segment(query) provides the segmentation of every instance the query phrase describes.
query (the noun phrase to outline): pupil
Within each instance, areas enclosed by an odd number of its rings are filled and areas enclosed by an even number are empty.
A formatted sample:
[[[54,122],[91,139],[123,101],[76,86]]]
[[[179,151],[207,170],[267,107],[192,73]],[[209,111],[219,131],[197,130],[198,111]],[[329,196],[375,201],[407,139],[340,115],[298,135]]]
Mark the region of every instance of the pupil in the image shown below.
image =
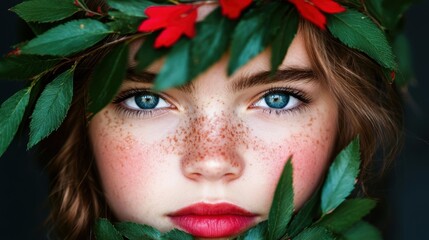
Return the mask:
[[[265,96],[264,99],[266,103],[270,108],[281,109],[287,106],[290,96],[287,94],[280,92],[274,92],[276,93],[271,93]]]
[[[135,98],[135,102],[139,108],[144,109],[153,109],[158,105],[159,101],[159,97],[155,95],[151,94],[140,94],[142,95],[137,95]]]

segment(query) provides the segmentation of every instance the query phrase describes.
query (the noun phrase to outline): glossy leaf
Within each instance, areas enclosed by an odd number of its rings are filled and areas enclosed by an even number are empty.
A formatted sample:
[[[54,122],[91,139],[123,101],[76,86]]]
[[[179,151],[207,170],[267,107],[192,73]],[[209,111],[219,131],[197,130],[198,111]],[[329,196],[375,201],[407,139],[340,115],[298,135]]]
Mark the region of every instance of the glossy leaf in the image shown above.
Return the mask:
[[[396,64],[395,57],[388,41],[383,31],[375,25],[369,17],[353,9],[347,9],[347,11],[338,14],[328,15],[328,28],[332,34],[347,46],[358,50],[366,54],[383,66],[390,69],[396,69]]]
[[[153,47],[157,36],[156,34],[149,34],[144,40],[141,46],[136,54],[137,67],[136,67],[138,71],[140,71],[144,69],[154,62],[162,57],[167,54],[169,49],[165,48],[155,48]]]
[[[248,11],[241,19],[234,31],[232,38],[230,59],[228,67],[228,75],[232,75],[236,70],[246,64],[250,60],[255,57],[266,48],[270,40],[269,28],[267,26],[270,22],[270,18],[275,10],[277,5],[278,4],[264,4],[264,7],[259,8],[252,11]]]
[[[269,214],[268,221],[268,239],[273,240],[280,239],[284,234],[285,236],[287,226],[292,216],[294,205],[293,177],[293,169],[291,159],[289,159],[285,165],[283,171],[276,188]]]
[[[147,16],[144,14],[144,10],[148,7],[150,6],[157,5],[156,4],[149,1],[133,0],[126,0],[128,1],[120,0],[107,0],[108,4],[111,8],[116,9],[129,16],[137,17],[141,17],[142,18]]]
[[[32,0],[30,1],[25,1],[10,9],[19,15],[23,19],[28,22],[52,22],[61,20],[71,16],[82,9],[73,4],[73,1],[55,0]]]
[[[123,222],[115,224],[116,229],[124,236],[128,239],[131,240],[135,240],[146,239],[144,240],[160,239],[161,235],[159,231],[152,227],[145,225],[129,222]]]
[[[192,74],[190,78],[194,78],[207,69],[221,58],[228,48],[231,37],[231,34],[235,26],[235,22],[223,16],[220,8],[215,10],[200,23],[197,26],[197,35],[192,40],[192,46],[191,51],[193,68]]]
[[[30,93],[30,89],[26,88],[19,91],[12,96],[4,102],[2,104],[0,108],[0,156],[4,153],[12,141],[18,129],[21,122],[27,106],[29,101]]]
[[[66,116],[71,104],[73,93],[73,69],[70,69],[57,76],[54,80],[47,85],[38,99],[31,117],[30,128],[30,137],[28,145],[28,149],[37,144],[41,140],[46,137],[60,126]]]
[[[190,59],[190,40],[186,39],[182,39],[177,43],[175,44],[168,56],[160,72],[157,76],[155,80],[155,90],[162,90],[183,85],[190,81],[189,77],[190,75],[189,71]]]
[[[324,185],[322,189],[321,204],[321,209],[324,215],[333,210],[344,201],[344,200],[350,193],[354,189],[354,185],[359,172],[360,159],[359,144],[359,138],[356,138],[343,150],[338,154],[334,161],[331,165],[329,169],[328,175],[325,181]]]
[[[192,235],[189,234],[177,229],[174,229],[162,235],[161,238],[163,240],[192,240],[194,239]]]
[[[106,219],[100,219],[96,222],[95,227],[95,235],[97,240],[123,240],[123,238],[120,234],[110,222]]]
[[[66,56],[86,49],[92,46],[104,38],[110,33],[112,32],[106,25],[96,20],[88,19],[81,19],[68,22],[51,29],[38,36],[23,46],[21,50],[23,54],[48,55],[57,56]]]
[[[110,16],[112,21],[105,24],[113,31],[120,34],[130,34],[135,33],[137,28],[141,24],[142,20],[141,18],[129,16],[117,11],[111,11],[110,10],[109,15]]]
[[[283,6],[279,6],[277,12],[273,14],[273,21],[271,25],[271,33],[273,36],[271,55],[271,68],[273,72],[277,70],[279,66],[283,61],[289,47],[297,32],[298,28],[298,21],[299,17],[295,9],[290,7],[290,5],[280,4]],[[278,28],[274,28],[275,25]]]
[[[264,240],[266,239],[267,227],[268,223],[267,221],[263,221],[254,227],[248,230],[244,233],[235,239],[238,240]]]
[[[364,221],[360,221],[354,225],[342,234],[345,239],[348,240],[381,240],[383,239],[381,234],[378,229],[368,223]]]
[[[129,46],[126,44],[121,44],[117,46],[102,59],[95,68],[92,79],[90,83],[89,90],[89,95],[90,99],[88,108],[88,112],[90,116],[94,115],[106,106],[113,99],[120,87],[126,75],[128,63],[128,58]]]
[[[37,75],[54,66],[59,62],[59,59],[56,59],[39,56],[27,55],[19,55],[17,56],[11,56],[4,58],[0,60],[0,78],[7,79],[28,79],[33,77]]]
[[[317,224],[317,226],[322,226],[334,232],[339,233],[347,229],[356,223],[360,220],[365,216],[375,207],[376,203],[374,200],[368,199],[352,199],[344,201],[338,208],[336,208],[333,212],[329,214],[324,216]]]
[[[326,229],[322,227],[315,227],[311,228],[307,228],[296,237],[292,240],[335,240],[335,238],[332,233],[331,233]]]
[[[312,196],[304,205],[293,218],[288,228],[288,235],[293,238],[294,237],[305,228],[309,226],[312,222],[314,217],[315,212],[317,209],[320,196],[320,191],[316,191]]]

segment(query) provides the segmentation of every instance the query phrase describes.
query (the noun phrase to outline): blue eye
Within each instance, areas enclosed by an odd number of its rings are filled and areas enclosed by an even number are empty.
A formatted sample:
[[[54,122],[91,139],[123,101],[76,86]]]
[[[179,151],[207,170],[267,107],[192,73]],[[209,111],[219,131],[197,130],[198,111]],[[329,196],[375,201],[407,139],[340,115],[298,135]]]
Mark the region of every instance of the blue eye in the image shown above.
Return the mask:
[[[153,109],[158,105],[159,101],[159,96],[158,96],[151,94],[140,94],[136,96],[135,95],[134,100],[135,102],[138,107],[142,109]]]
[[[286,110],[294,108],[300,105],[301,101],[288,92],[287,91],[283,91],[277,90],[279,91],[272,91],[266,94],[259,100],[254,104],[254,106],[263,108],[272,109],[279,109]]]
[[[269,94],[264,97],[264,100],[268,107],[277,109],[281,109],[285,107],[288,103],[290,99],[290,96],[282,92],[275,92]]]
[[[126,107],[135,110],[151,110],[170,107],[170,104],[169,104],[162,98],[158,95],[154,93],[147,92],[143,92],[141,93],[136,93],[135,95],[124,100],[123,103]]]

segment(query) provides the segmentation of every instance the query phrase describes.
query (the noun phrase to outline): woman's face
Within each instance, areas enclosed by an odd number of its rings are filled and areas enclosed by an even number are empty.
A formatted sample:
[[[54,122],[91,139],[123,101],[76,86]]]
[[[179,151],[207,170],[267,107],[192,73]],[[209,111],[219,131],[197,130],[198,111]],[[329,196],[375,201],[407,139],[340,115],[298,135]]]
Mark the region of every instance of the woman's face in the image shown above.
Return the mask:
[[[164,92],[153,92],[151,83],[162,63],[156,63],[139,76],[129,76],[124,82],[116,99],[95,116],[89,126],[93,149],[105,196],[110,207],[119,220],[148,224],[162,231],[178,228],[186,231],[201,239],[220,239],[236,235],[267,218],[275,188],[285,163],[292,156],[295,199],[295,208],[299,208],[309,197],[319,184],[330,161],[336,136],[338,111],[336,103],[326,88],[314,76],[301,34],[297,34],[280,68],[280,73],[270,79],[270,53],[266,51],[255,58],[231,77],[226,76],[227,55],[186,87],[171,89]]]

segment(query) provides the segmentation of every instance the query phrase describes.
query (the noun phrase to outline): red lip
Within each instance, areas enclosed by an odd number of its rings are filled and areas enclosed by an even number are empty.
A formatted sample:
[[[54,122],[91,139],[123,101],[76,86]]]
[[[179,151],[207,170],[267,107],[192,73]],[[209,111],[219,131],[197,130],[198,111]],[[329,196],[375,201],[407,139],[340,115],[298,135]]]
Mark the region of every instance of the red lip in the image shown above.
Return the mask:
[[[202,203],[194,204],[179,210],[178,211],[168,215],[176,225],[180,228],[196,237],[215,238],[232,236],[238,234],[251,226],[255,223],[255,219],[257,215],[247,211],[237,206],[227,203],[212,204]]]

